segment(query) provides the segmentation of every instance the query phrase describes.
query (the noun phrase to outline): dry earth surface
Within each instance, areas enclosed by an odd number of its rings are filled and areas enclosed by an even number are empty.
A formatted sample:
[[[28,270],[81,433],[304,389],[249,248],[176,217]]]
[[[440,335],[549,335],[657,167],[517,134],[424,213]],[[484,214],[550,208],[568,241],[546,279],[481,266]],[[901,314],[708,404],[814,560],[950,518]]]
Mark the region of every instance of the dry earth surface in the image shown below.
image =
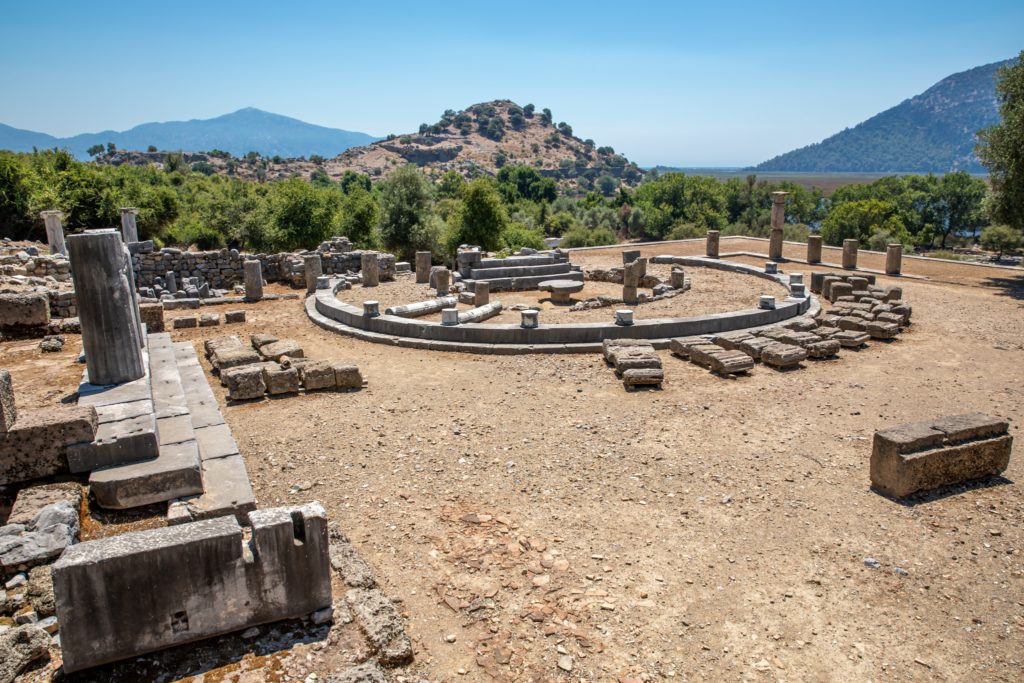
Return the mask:
[[[202,358],[202,340],[218,335],[266,332],[300,341],[308,357],[354,361],[369,381],[361,391],[325,391],[247,402],[227,401],[216,377],[208,375],[244,457],[260,507],[320,501],[369,562],[386,593],[400,600],[416,653],[414,664],[388,673],[394,681],[645,681],[663,679],[721,681],[1021,681],[1024,632],[1021,460],[1016,452],[1004,477],[941,490],[900,504],[869,490],[868,466],[872,434],[878,428],[974,410],[1009,419],[1014,437],[1024,416],[1022,290],[994,282],[1020,283],[1020,272],[929,262],[929,276],[962,284],[879,277],[880,284],[900,283],[914,308],[913,324],[897,339],[782,373],[760,365],[748,376],[728,380],[662,351],[666,380],[662,389],[626,393],[599,355],[498,357],[450,354],[368,344],[317,329],[294,299],[253,305],[245,325],[172,331],[174,341],[191,340]],[[313,681],[367,655],[353,624],[317,629],[292,622],[264,627],[258,639],[244,640],[234,634],[74,676],[66,680]],[[72,336],[64,352],[41,357],[34,341],[0,344],[0,364],[12,371],[20,409],[30,410],[74,400],[80,339]],[[573,262],[609,266],[622,261],[617,250],[574,253]],[[643,246],[644,255],[702,253],[703,243]],[[22,680],[50,680],[60,660],[56,649]],[[763,242],[751,241],[747,251],[764,251]],[[741,250],[726,240],[722,252]]]

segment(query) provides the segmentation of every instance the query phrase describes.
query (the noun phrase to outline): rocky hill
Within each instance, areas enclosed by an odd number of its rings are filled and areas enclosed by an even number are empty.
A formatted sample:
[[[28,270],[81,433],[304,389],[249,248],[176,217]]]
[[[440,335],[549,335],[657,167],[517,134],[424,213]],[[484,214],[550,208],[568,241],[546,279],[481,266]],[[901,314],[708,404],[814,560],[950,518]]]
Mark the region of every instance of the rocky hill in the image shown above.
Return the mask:
[[[947,172],[963,169],[977,173],[984,172],[973,152],[976,132],[998,121],[994,76],[996,69],[1014,62],[1014,59],[979,67],[947,77],[921,94],[821,142],[781,155],[749,169],[760,172]]]

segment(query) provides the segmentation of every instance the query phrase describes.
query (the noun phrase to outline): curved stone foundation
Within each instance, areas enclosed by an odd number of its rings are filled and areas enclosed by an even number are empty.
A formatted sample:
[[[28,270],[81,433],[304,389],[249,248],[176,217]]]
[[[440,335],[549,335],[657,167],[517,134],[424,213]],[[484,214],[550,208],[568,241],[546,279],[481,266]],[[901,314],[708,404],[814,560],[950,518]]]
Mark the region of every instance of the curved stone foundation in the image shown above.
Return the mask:
[[[613,322],[546,325],[528,328],[517,325],[489,325],[471,324],[452,326],[385,315],[367,318],[360,308],[338,301],[335,295],[343,281],[331,280],[331,289],[319,290],[306,300],[306,311],[313,322],[326,329],[367,341],[413,348],[501,355],[540,353],[586,353],[600,351],[604,339],[651,339],[656,348],[667,348],[669,338],[766,328],[782,324],[802,315],[818,316],[821,309],[815,297],[788,297],[773,309],[753,309],[684,318],[660,318],[641,320],[629,326],[618,325]],[[781,274],[768,274],[756,267],[706,258],[672,257],[672,263],[690,267],[705,267],[752,275],[773,281],[789,289],[789,277]]]

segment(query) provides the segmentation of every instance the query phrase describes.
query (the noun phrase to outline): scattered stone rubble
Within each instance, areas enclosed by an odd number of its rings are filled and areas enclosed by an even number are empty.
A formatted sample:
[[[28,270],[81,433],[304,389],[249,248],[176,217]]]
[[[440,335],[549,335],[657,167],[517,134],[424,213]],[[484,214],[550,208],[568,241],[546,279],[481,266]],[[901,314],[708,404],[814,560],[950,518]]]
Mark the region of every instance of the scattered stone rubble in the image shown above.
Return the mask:
[[[652,343],[648,340],[617,339],[615,340],[605,340],[603,344],[603,352],[605,361],[614,365],[616,374],[620,376],[627,390],[639,385],[649,385],[660,386],[664,378],[661,358],[654,349]]]

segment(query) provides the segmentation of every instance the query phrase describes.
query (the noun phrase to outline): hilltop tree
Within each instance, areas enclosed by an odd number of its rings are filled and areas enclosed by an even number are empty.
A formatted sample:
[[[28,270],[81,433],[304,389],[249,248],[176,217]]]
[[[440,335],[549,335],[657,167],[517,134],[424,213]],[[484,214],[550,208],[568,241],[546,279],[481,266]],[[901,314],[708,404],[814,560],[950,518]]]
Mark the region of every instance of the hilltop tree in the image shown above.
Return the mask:
[[[116,145],[112,142],[108,142],[106,146],[107,152],[108,154],[112,155],[116,153],[117,149]]]
[[[349,194],[356,188],[360,187],[369,192],[371,189],[371,178],[367,175],[357,173],[351,170],[346,170],[343,175],[339,183],[344,193]]]
[[[343,204],[343,217],[341,227],[342,234],[348,237],[357,249],[366,249],[375,247],[374,232],[378,225],[380,214],[379,208],[370,193],[360,185],[353,185]]]
[[[528,104],[523,109],[525,118],[533,118],[535,107],[533,104]]]
[[[1001,118],[1000,122],[980,131],[978,135],[979,143],[974,149],[982,165],[988,170],[994,194],[990,209],[990,216],[993,222],[1005,224],[1019,230],[1024,229],[1024,154],[1021,149],[1024,142],[1024,50],[1022,50],[1015,64],[998,69],[996,90]]]
[[[147,152],[152,153],[159,151],[155,145],[149,145],[147,149]]]
[[[558,125],[558,128],[561,133],[567,137],[571,138],[573,135],[573,131],[571,126],[564,122],[560,122]]]
[[[545,107],[542,111],[541,120],[544,125],[550,125],[553,119],[551,110]]]
[[[87,153],[91,156],[95,156],[103,153],[105,148],[103,144],[97,144],[92,146],[87,149]]]

